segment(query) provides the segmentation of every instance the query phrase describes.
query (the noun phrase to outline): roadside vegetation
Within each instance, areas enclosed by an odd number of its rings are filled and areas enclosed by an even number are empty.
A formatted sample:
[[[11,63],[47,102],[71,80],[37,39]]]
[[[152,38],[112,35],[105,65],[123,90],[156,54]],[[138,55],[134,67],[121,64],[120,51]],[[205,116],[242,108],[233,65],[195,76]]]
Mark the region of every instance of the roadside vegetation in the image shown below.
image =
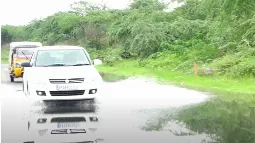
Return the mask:
[[[5,45],[1,46],[1,63],[4,64],[8,64],[8,60],[9,56],[8,58],[9,54],[9,47],[8,46],[10,45]]]
[[[142,75],[154,77],[160,80],[179,85],[184,82],[184,87],[220,94],[228,95],[232,98],[242,98],[246,100],[253,99],[255,88],[255,23],[255,1],[249,0],[179,0],[183,5],[169,12],[165,9],[170,6],[157,0],[134,0],[127,9],[121,10],[108,9],[105,5],[94,5],[85,1],[78,2],[71,5],[71,10],[67,12],[60,12],[46,18],[33,20],[28,25],[22,26],[16,26],[6,25],[2,26],[2,45],[10,43],[12,41],[39,41],[46,45],[57,45],[61,44],[78,45],[85,47],[91,54],[93,59],[100,58],[105,64],[98,67],[99,71],[126,76],[133,76]],[[194,75],[194,63],[197,63],[197,76]],[[2,57],[8,57],[7,52],[2,52]]]

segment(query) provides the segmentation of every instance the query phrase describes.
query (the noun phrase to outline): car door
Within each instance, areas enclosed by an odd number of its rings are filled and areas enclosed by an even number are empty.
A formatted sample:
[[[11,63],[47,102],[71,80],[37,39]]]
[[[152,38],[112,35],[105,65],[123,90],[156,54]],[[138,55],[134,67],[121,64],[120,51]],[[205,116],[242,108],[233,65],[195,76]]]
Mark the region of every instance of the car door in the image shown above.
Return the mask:
[[[29,62],[30,62],[31,67],[23,67],[23,73],[24,71],[23,78],[23,91],[26,95],[27,94],[28,80],[27,82],[28,78],[28,76],[29,70],[28,72],[29,68],[31,68],[33,65],[35,60],[36,54],[36,52],[34,52]]]

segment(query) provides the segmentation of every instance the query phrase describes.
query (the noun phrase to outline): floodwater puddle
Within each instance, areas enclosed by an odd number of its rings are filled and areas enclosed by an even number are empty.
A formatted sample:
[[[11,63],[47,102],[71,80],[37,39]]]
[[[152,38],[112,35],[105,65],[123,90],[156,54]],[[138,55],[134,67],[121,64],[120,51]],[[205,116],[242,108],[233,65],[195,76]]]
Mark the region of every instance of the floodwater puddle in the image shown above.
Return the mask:
[[[96,117],[100,120],[95,124],[87,124],[87,122],[81,123],[79,129],[84,129],[90,131],[92,139],[105,139],[101,142],[111,143],[128,142],[154,142],[167,143],[171,142],[186,143],[251,143],[255,142],[255,108],[248,104],[233,100],[228,102],[219,98],[212,97],[196,91],[167,85],[160,85],[148,79],[128,78],[127,77],[105,74],[101,74],[104,80],[104,94],[98,95],[96,104],[89,104],[73,102],[57,103],[51,106],[41,108],[40,105],[32,107],[33,111],[28,118],[21,121],[21,107],[25,107],[25,100],[20,100],[25,96],[15,90],[6,88],[7,91],[11,90],[8,96],[5,96],[4,125],[6,142],[9,134],[19,134],[8,128],[10,125],[23,126],[27,131],[27,120],[31,118],[34,123],[28,136],[39,135],[38,130],[42,131],[45,135],[38,137],[39,140],[49,141],[49,139],[56,140],[52,137],[44,136],[51,130],[55,130],[59,128],[57,123],[50,123],[44,126],[42,124],[37,125],[38,118],[47,118],[47,122],[54,118],[58,122],[62,122],[62,118],[69,121],[71,125],[78,125],[73,123],[84,118],[89,122],[91,117]],[[80,133],[82,136],[78,137],[72,137],[76,135],[63,134],[59,135],[77,142],[88,138],[82,138],[84,133]],[[9,106],[14,107],[9,103],[15,103],[15,108],[10,108],[13,110],[7,110]],[[60,123],[65,126],[70,124]],[[86,125],[92,125],[88,129]],[[48,129],[47,133],[44,129]],[[74,130],[79,132],[82,130]],[[13,138],[8,138],[9,141]]]
[[[151,118],[141,129],[145,131],[168,131],[178,136],[188,136],[203,135],[205,139],[201,140],[201,142],[206,143],[212,142],[217,143],[255,143],[255,107],[245,103],[240,102],[235,100],[227,102],[219,98],[215,98],[195,105],[191,105],[185,106],[181,108],[172,108],[161,112],[161,116],[160,119],[158,114],[156,118]]]

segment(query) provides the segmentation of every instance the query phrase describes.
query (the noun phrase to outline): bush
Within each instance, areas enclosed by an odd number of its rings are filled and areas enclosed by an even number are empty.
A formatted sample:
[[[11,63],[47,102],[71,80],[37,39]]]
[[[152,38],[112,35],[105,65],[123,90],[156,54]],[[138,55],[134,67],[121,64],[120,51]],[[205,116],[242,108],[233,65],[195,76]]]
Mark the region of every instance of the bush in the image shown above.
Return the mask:
[[[105,64],[112,66],[117,62],[122,59],[120,55],[121,55],[122,50],[118,48],[117,49],[107,48],[103,50],[97,50],[93,48],[89,48],[87,49],[90,54],[92,60],[93,59],[98,59],[102,60]]]

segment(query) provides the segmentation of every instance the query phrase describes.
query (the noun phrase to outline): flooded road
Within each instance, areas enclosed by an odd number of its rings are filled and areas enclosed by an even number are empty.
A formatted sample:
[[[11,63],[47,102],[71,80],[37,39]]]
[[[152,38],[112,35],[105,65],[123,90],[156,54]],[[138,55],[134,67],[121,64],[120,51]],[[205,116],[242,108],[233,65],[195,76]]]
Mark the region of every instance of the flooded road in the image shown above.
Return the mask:
[[[6,69],[7,65],[2,65],[2,82],[1,91],[2,111],[2,143],[31,141],[48,143],[59,142],[65,142],[65,143],[90,141],[98,139],[98,142],[115,143],[136,143],[140,142],[153,143],[157,142],[164,143],[174,142],[183,143],[207,143],[211,142],[228,143],[253,143],[255,134],[254,128],[255,120],[254,108],[248,106],[233,102],[226,103],[219,100],[209,99],[209,95],[194,91],[167,85],[161,85],[146,79],[126,79],[113,81],[111,76],[104,75],[104,79],[112,81],[110,82],[105,82],[103,87],[104,94],[98,96],[95,104],[87,103],[77,103],[73,104],[67,103],[58,103],[59,105],[54,104],[51,106],[38,105],[30,106],[21,90],[21,83],[22,79],[18,79],[15,83],[10,83]],[[68,127],[75,129],[69,132],[61,128]],[[97,118],[98,120],[92,121]]]

